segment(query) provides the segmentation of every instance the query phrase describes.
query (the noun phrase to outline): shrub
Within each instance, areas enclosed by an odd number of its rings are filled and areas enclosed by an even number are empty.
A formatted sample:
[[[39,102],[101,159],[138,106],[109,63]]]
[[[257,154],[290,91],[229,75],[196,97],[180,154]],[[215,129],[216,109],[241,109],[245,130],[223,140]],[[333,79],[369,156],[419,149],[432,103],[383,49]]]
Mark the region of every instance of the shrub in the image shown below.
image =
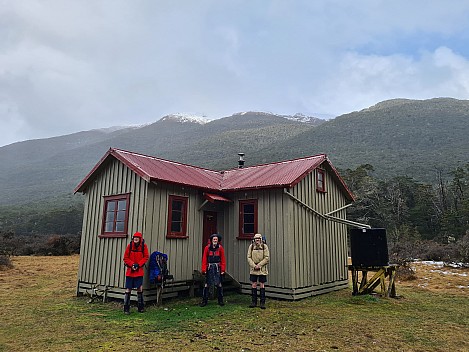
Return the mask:
[[[3,236],[3,240],[0,243],[0,254],[9,256],[14,255],[65,255],[78,254],[80,247],[80,235],[74,235],[70,234],[64,235],[50,235],[46,234],[14,235],[9,234],[8,236]]]
[[[13,268],[13,265],[9,256],[7,255],[0,255],[0,271],[1,271]]]

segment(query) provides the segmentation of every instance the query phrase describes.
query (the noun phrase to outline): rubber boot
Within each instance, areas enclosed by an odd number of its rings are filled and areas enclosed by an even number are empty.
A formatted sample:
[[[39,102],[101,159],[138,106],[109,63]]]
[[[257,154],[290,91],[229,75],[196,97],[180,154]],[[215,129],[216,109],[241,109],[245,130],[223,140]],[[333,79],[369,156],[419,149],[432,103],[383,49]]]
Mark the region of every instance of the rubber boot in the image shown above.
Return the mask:
[[[255,308],[257,305],[257,288],[251,288],[251,305],[250,303],[249,308]]]
[[[138,311],[139,313],[143,313],[144,311],[144,301],[143,292],[137,292],[138,304]]]
[[[260,308],[262,309],[266,309],[265,304],[266,297],[265,296],[265,288],[261,288],[260,291]]]
[[[198,305],[201,307],[203,307],[207,305],[208,297],[208,292],[209,288],[208,287],[204,287],[203,290],[202,300],[200,304]]]
[[[223,300],[224,297],[223,292],[223,288],[222,286],[218,286],[217,291],[218,299],[218,303],[220,306],[224,306],[225,304]]]
[[[124,310],[124,314],[130,314],[130,293],[128,293],[126,292],[124,296],[124,307],[123,305]]]

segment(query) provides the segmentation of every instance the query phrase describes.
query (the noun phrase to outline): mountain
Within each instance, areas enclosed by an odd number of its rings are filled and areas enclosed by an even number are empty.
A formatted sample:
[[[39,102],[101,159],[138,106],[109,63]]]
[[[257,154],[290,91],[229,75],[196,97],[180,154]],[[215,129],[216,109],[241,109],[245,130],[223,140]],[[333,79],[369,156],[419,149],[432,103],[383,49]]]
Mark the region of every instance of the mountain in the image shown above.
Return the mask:
[[[444,98],[421,100],[396,99],[382,102],[363,110],[343,115],[324,123],[313,130],[303,132],[293,138],[277,144],[275,149],[267,148],[258,152],[263,156],[252,161],[277,160],[321,153],[327,153],[338,168],[354,168],[362,164],[369,163],[375,167],[376,176],[388,179],[397,175],[406,175],[428,183],[436,183],[437,170],[447,174],[457,167],[469,163],[469,144],[466,139],[469,134],[469,101]]]
[[[368,163],[375,167],[375,176],[383,178],[408,175],[422,182],[435,183],[437,171],[449,172],[469,162],[469,101],[446,98],[424,100],[394,99],[382,102],[363,110],[349,113],[327,121],[298,114],[290,116],[259,112],[241,112],[211,121],[195,116],[180,114],[167,115],[154,123],[142,126],[124,127],[79,132],[71,135],[15,143],[0,148],[0,205],[8,205],[51,202],[62,205],[81,201],[80,197],[73,194],[73,190],[111,146],[216,170],[237,167],[238,152],[245,152],[246,166],[323,153],[328,154],[335,166],[341,169],[352,168]]]
[[[285,116],[256,112],[245,112],[211,121],[199,117],[181,114],[167,115],[154,123],[142,126],[112,128],[80,132],[64,136],[20,142],[0,148],[0,205],[11,205],[35,202],[72,203],[78,201],[79,197],[72,195],[73,189],[86,175],[110,147],[115,147],[210,168],[229,168],[237,165],[237,153],[241,151],[252,154],[257,150],[285,140],[321,124],[324,120],[310,118],[301,123]]]

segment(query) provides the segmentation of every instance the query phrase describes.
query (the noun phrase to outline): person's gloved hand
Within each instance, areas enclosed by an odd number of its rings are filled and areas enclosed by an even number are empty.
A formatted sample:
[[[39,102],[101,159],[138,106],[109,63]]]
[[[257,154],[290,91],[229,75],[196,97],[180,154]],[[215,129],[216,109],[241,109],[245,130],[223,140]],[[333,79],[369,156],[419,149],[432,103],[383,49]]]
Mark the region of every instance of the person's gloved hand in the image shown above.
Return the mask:
[[[139,267],[140,266],[136,263],[135,262],[132,266],[132,270],[137,270]]]

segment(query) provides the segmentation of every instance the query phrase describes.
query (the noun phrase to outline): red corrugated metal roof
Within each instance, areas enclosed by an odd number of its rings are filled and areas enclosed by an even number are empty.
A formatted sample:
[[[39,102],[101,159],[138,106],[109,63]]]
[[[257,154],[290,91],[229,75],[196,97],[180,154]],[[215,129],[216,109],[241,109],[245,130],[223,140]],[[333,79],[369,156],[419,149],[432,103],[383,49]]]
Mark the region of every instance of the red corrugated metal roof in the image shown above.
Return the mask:
[[[323,154],[320,155],[274,163],[230,170],[223,172],[222,190],[227,191],[258,188],[287,187],[292,187],[304,178],[310,172],[320,165],[327,157]]]
[[[148,181],[162,181],[166,182],[192,186],[199,188],[216,189],[220,189],[221,175],[219,172],[184,164],[158,158],[116,149],[111,153],[139,175]]]
[[[85,191],[89,183],[108,158],[113,157],[119,160],[148,182],[167,182],[215,191],[235,191],[251,189],[292,187],[299,182],[308,174],[324,162],[329,164],[335,177],[342,186],[349,199],[353,200],[353,196],[335,169],[327,158],[325,154],[273,163],[229,170],[220,172],[140,154],[118,149],[111,148],[74,190],[79,193]]]

